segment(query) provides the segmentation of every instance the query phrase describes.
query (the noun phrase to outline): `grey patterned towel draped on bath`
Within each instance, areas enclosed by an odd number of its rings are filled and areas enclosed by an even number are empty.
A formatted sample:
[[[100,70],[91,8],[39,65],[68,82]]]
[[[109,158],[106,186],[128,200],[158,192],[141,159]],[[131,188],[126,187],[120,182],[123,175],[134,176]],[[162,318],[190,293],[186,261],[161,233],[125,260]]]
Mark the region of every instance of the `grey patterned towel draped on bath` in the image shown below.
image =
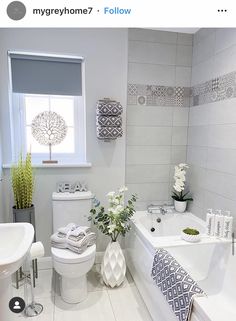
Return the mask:
[[[156,251],[154,258],[152,270],[151,275],[156,284],[166,299],[176,316],[178,321],[189,321],[191,316],[193,299],[194,299],[194,296],[203,296],[205,295],[203,291],[191,277],[176,260],[169,252],[161,248]]]

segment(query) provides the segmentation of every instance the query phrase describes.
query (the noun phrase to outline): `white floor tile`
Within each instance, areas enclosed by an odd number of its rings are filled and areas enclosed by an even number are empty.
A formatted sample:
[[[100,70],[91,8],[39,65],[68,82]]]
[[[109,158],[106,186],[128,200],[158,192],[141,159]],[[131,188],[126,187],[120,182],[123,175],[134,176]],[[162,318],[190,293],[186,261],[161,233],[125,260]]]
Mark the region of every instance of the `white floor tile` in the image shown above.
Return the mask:
[[[60,297],[56,296],[55,301],[55,308],[54,321],[69,321],[73,320],[86,321],[94,320],[99,321],[116,321],[115,319],[107,292],[108,291],[98,291],[96,292],[89,292],[86,300],[78,304],[74,305],[68,304],[62,301]]]
[[[115,315],[116,321],[152,321],[151,317],[138,291],[135,286],[126,286],[128,287],[121,288],[114,290],[109,290],[108,292],[111,302],[112,307]]]
[[[37,301],[35,302],[41,303],[43,306],[43,310],[41,314],[35,317],[27,317],[23,314],[19,314],[19,315],[12,314],[12,321],[22,321],[28,319],[26,320],[35,321],[53,321],[54,315],[54,298],[39,298],[35,300]]]

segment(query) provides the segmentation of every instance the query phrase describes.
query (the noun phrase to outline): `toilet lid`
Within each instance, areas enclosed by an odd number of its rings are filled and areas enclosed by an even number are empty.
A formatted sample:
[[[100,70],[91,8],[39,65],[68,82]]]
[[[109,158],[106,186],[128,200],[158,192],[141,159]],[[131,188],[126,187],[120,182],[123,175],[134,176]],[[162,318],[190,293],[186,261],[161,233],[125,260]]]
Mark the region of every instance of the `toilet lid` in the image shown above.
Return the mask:
[[[95,256],[96,250],[96,245],[94,244],[86,249],[82,254],[78,254],[67,249],[61,249],[53,247],[51,249],[52,254],[54,259],[59,262],[66,263],[70,264],[69,263],[73,264],[74,263],[78,263],[86,261]]]

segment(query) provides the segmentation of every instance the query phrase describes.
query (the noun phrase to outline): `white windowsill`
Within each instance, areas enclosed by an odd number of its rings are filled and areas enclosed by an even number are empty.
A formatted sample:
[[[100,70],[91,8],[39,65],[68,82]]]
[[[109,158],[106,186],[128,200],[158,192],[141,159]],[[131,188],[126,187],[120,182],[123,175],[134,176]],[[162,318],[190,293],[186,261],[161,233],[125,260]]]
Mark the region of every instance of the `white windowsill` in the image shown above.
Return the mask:
[[[84,163],[75,163],[69,164],[71,163],[65,164],[67,163],[48,164],[32,164],[33,168],[88,168],[92,167],[92,164],[88,162]],[[7,169],[11,168],[12,164],[3,164],[2,167],[3,169]]]

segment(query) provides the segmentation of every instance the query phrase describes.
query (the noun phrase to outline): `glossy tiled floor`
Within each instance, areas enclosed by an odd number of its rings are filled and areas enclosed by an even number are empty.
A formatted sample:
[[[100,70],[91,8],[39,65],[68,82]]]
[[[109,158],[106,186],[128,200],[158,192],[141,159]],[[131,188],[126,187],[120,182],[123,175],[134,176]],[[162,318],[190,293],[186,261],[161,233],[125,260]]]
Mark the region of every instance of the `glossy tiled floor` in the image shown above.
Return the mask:
[[[101,281],[100,274],[99,275],[100,265],[94,265],[93,269],[89,272],[88,279],[88,288],[89,292],[88,297],[84,302],[74,305],[67,304],[61,300],[58,291],[57,277],[53,274],[51,270],[43,270],[39,271],[39,277],[35,291],[36,301],[41,303],[44,307],[43,313],[37,317],[33,318],[27,318],[31,321],[74,321],[72,320],[87,321],[93,320],[100,321],[151,321],[151,318],[129,272],[124,282],[120,288],[111,289],[106,287]],[[15,296],[23,296],[23,287],[18,290],[14,289],[13,292]],[[14,315],[12,320],[16,320],[20,321],[26,318],[22,315]]]

